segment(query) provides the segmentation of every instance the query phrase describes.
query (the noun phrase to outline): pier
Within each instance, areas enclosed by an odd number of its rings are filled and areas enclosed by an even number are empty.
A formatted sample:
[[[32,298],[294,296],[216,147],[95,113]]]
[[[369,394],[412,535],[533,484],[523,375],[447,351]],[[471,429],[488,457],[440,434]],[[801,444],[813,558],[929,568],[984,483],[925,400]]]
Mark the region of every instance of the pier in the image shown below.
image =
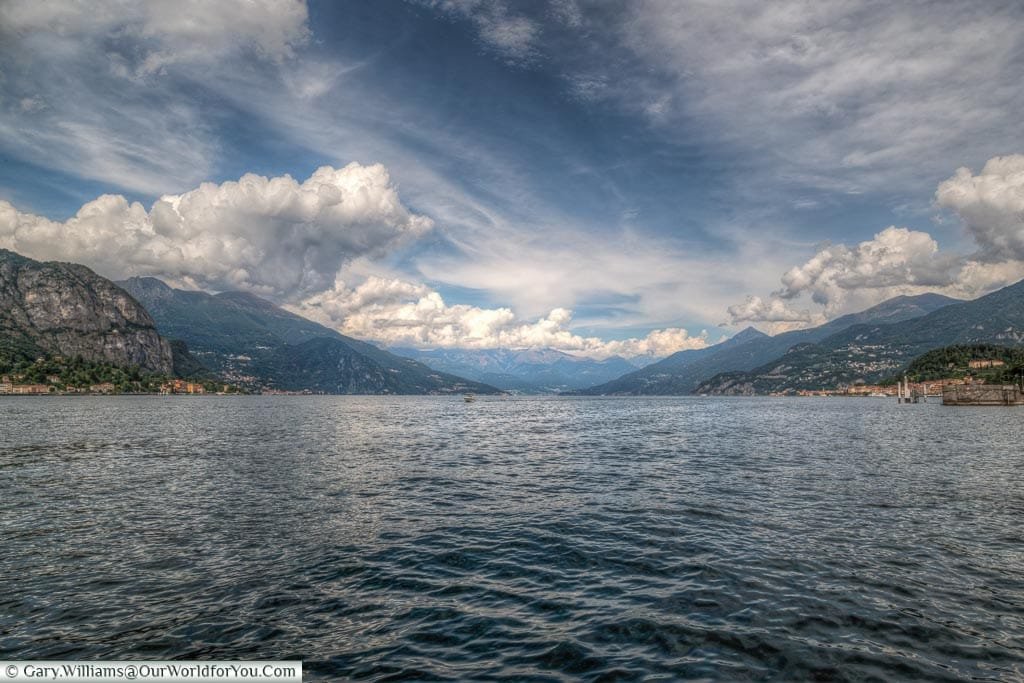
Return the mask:
[[[913,403],[917,403],[922,400],[927,401],[927,390],[921,391],[916,387],[912,387],[910,382],[905,374],[903,378],[897,385],[897,402],[901,404]]]

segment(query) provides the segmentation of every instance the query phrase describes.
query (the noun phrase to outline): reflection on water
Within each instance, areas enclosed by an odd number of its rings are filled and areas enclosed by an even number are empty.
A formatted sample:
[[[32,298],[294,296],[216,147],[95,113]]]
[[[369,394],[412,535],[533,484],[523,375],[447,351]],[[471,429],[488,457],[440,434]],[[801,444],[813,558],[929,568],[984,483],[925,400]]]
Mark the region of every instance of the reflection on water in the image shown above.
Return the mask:
[[[657,398],[618,399],[482,398],[468,405],[459,397],[200,397],[22,398],[0,399],[0,658],[300,658],[310,678],[513,679],[616,680],[650,676],[731,679],[1018,679],[1024,676],[1024,496],[1021,410],[901,406],[882,400]]]

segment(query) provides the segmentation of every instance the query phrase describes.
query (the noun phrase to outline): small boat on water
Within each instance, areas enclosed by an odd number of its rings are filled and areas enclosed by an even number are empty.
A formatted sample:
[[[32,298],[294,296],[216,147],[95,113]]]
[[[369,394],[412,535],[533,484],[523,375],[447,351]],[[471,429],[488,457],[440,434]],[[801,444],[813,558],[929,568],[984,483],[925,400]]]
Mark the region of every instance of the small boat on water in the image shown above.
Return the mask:
[[[463,398],[466,403],[470,403],[475,401],[477,399],[476,398],[475,394],[470,393],[464,395]]]

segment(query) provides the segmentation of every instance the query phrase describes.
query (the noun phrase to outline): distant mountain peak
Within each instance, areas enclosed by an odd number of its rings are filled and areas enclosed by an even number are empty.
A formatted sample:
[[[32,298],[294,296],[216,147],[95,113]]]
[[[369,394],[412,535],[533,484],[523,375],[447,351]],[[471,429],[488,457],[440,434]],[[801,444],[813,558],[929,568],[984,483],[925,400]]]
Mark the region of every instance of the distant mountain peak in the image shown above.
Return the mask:
[[[174,290],[168,285],[160,279],[153,277],[143,277],[135,276],[119,282],[115,283],[130,293],[137,299],[147,298],[151,301],[155,301],[167,299],[173,296]]]
[[[888,299],[860,312],[860,316],[869,316],[873,314],[877,316],[882,316],[889,311],[899,311],[908,306],[917,307],[928,312],[943,306],[955,303],[959,303],[963,301],[932,292],[915,295],[901,295]]]
[[[957,303],[962,300],[957,299],[933,292],[928,292],[923,294],[913,295],[900,295],[884,301],[878,305],[883,305],[887,303],[892,303],[921,302],[929,301],[951,303]]]
[[[171,290],[172,288],[163,281],[158,278],[150,276],[133,276],[125,279],[123,282],[146,286],[161,289]]]
[[[748,326],[731,337],[730,340],[736,342],[743,342],[769,336],[758,330],[752,326]]]

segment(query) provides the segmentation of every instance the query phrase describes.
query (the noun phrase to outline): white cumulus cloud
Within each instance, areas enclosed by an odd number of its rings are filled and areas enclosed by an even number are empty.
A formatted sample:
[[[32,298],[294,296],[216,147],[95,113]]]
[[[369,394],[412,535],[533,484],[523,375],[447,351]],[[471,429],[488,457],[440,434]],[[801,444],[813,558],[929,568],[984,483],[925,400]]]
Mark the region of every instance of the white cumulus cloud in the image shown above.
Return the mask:
[[[523,321],[509,308],[483,308],[464,304],[448,305],[439,293],[423,285],[397,279],[372,276],[354,288],[339,279],[331,290],[310,297],[299,304],[289,307],[295,312],[319,321],[354,337],[373,340],[389,346],[410,346],[422,348],[551,348],[597,358],[651,356],[660,357],[685,349],[702,348],[708,344],[706,331],[694,336],[684,329],[670,328],[652,331],[644,337],[608,341],[595,337],[585,337],[571,331],[572,312],[559,307],[537,320]]]
[[[753,297],[728,309],[732,321],[814,323],[857,308],[863,308],[897,295],[937,292],[960,298],[973,298],[1024,278],[1024,154],[992,157],[976,176],[969,168],[959,168],[953,176],[940,184],[936,192],[936,205],[954,211],[977,246],[977,253],[965,254],[942,251],[934,238],[926,232],[891,226],[855,246],[829,245],[822,248],[803,264],[793,267],[781,277],[782,287],[767,298]],[[817,314],[810,313],[803,318],[788,303],[806,295],[823,309]]]
[[[819,324],[844,313],[863,309],[895,296],[935,292],[958,298],[972,298],[1024,278],[1024,263],[1012,260],[997,264],[984,263],[956,254],[942,252],[933,238],[927,233],[899,227],[890,227],[854,246],[830,245],[821,249],[803,264],[792,268],[782,276],[783,287],[766,298],[754,296],[728,309],[733,324],[744,322],[793,323],[788,325],[769,325],[772,332]],[[791,303],[806,296],[821,307],[816,311],[794,309]]]
[[[954,176],[940,184],[936,193],[936,202],[939,206],[952,209],[961,219],[980,249],[980,255],[985,261],[996,262],[1008,259],[1024,260],[1024,154],[1016,154],[991,158],[976,176],[966,167],[958,168]]]
[[[18,211],[12,204],[0,201],[0,245],[35,258],[83,262],[108,276],[156,275],[208,289],[242,289],[289,300],[330,289],[340,267],[355,257],[380,255],[406,239],[419,236],[432,227],[431,219],[410,212],[401,202],[384,166],[352,163],[343,168],[321,167],[302,183],[287,175],[271,178],[250,174],[222,184],[206,183],[183,194],[162,196],[148,209],[119,195],[104,195],[82,206],[75,216],[62,222]]]
[[[845,294],[853,290],[870,289],[887,290],[894,287],[919,287],[932,288],[945,286],[954,281],[956,260],[940,253],[937,242],[927,233],[900,227],[891,226],[853,247],[840,244],[823,248],[803,265],[794,267],[782,276],[783,287],[777,294],[783,299],[791,299],[808,292],[815,303],[825,306],[826,313],[835,313],[845,302]]]
[[[815,321],[816,317],[807,309],[798,310],[791,307],[784,301],[777,297],[764,298],[757,296],[748,296],[743,303],[733,305],[728,308],[728,313],[733,323],[750,322],[759,322],[807,324]]]

